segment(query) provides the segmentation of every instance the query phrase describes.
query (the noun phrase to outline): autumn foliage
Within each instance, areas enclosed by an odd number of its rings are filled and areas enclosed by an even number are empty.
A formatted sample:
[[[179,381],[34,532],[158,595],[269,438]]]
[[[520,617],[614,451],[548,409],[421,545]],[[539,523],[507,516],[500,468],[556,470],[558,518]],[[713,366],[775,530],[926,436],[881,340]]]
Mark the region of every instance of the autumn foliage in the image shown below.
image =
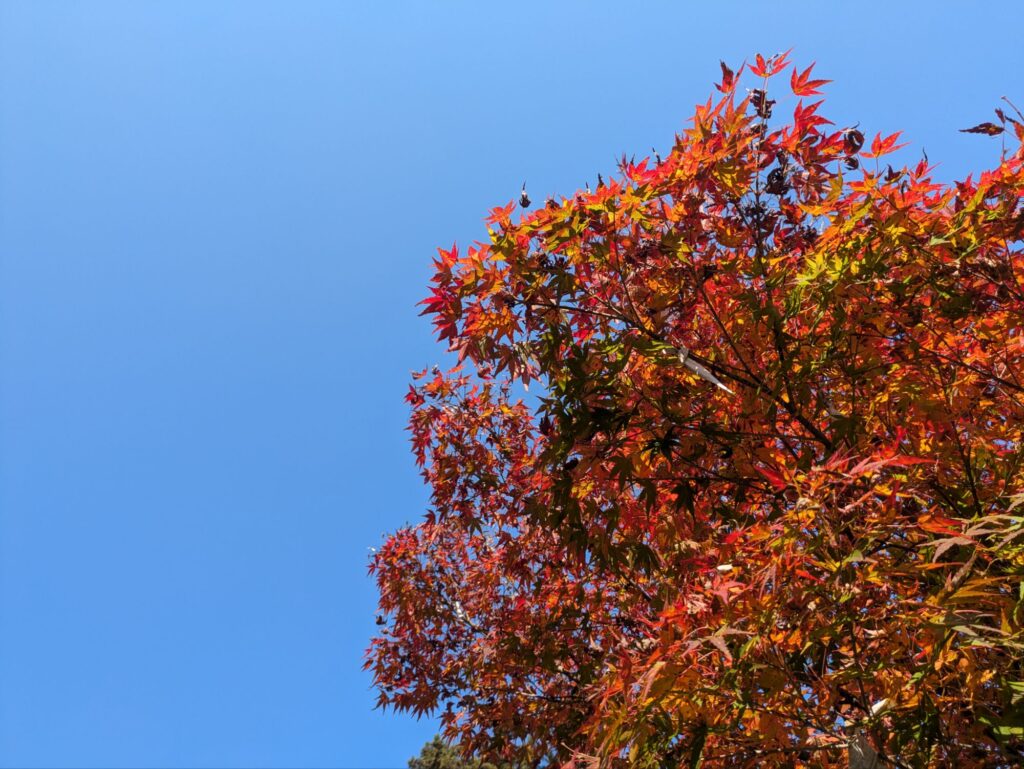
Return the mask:
[[[492,210],[486,243],[441,252],[425,309],[461,366],[418,374],[408,393],[414,453],[433,494],[425,520],[392,535],[370,565],[380,587],[380,631],[367,655],[384,705],[418,713],[439,712],[447,735],[477,755],[536,766],[846,767],[849,746],[877,753],[880,767],[1010,767],[1024,763],[1024,476],[1024,216],[1023,121],[1002,112],[974,132],[993,135],[994,168],[954,184],[938,183],[926,158],[906,168],[886,165],[900,139],[831,124],[814,98],[825,83],[777,56],[722,75],[717,99],[701,105],[666,157],[621,163],[621,176],[518,215],[514,203]]]

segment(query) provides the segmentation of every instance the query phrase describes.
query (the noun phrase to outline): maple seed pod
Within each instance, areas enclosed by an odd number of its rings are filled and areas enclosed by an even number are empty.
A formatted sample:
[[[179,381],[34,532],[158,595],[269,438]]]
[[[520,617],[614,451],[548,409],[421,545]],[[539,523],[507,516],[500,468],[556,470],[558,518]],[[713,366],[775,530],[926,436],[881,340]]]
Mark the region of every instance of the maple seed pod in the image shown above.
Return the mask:
[[[849,129],[844,134],[844,149],[848,155],[853,155],[860,151],[864,143],[864,136],[862,132],[856,129]]]
[[[766,181],[765,190],[768,194],[783,195],[789,188],[784,171],[780,168],[773,169],[769,174]]]
[[[768,99],[765,91],[761,89],[754,89],[751,93],[751,103],[754,108],[757,115],[765,120],[771,118],[773,106],[776,102],[774,99]]]
[[[986,135],[993,136],[1003,133],[1004,128],[991,122],[984,122],[970,128],[964,129],[959,129],[960,132]]]
[[[531,202],[526,190],[526,183],[524,182],[521,190],[521,194],[519,198],[519,203],[522,208],[526,208],[530,206]]]

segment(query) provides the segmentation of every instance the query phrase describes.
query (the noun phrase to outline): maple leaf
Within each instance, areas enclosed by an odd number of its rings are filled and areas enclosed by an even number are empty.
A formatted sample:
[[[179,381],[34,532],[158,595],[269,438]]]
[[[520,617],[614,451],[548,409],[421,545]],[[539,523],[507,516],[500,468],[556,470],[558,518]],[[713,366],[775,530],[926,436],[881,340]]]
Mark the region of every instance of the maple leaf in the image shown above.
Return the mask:
[[[755,64],[750,67],[752,73],[761,78],[769,78],[781,71],[788,65],[788,57],[790,50],[785,52],[773,55],[766,60],[761,54],[756,54]]]
[[[718,90],[723,93],[730,90],[734,87],[737,77],[733,70],[728,67],[724,61],[720,61],[720,65],[722,73],[722,81],[714,87]]]
[[[862,157],[873,158],[878,158],[895,151],[907,145],[905,144],[896,144],[901,132],[898,132],[883,138],[880,133],[876,135],[871,144],[870,151],[862,153]]]
[[[833,81],[824,79],[814,80],[808,80],[814,65],[812,64],[803,72],[798,74],[795,68],[792,73],[790,83],[793,93],[798,96],[805,96],[816,95],[821,93],[818,88]]]

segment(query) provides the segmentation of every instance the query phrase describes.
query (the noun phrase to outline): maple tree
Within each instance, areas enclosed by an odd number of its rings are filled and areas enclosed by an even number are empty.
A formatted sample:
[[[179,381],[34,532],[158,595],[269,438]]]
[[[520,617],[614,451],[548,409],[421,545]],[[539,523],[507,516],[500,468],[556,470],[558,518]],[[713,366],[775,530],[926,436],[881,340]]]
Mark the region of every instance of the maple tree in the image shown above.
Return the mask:
[[[897,134],[867,140],[857,127],[837,127],[821,114],[820,81],[789,65],[781,54],[734,71],[722,64],[721,96],[701,105],[666,157],[620,163],[620,176],[514,217],[515,203],[491,211],[487,242],[440,252],[425,311],[461,363],[450,371],[419,372],[408,393],[414,454],[433,492],[425,520],[393,533],[370,564],[380,590],[380,630],[367,655],[384,706],[440,715],[446,735],[475,755],[533,766],[839,767],[855,749],[885,767],[1009,767],[1024,762],[1024,519],[1021,515],[1024,402],[1023,120],[1006,113],[967,131],[1003,137],[996,167],[950,185],[935,181],[927,158],[906,168],[881,165],[899,147]],[[791,119],[777,120],[775,106],[795,95]]]

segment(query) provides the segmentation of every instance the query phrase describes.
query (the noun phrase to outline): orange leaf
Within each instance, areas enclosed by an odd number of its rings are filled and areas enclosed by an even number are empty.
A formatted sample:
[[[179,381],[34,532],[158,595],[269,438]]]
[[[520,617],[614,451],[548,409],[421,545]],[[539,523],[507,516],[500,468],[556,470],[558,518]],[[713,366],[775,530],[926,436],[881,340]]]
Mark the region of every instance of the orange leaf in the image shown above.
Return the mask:
[[[758,468],[758,470],[769,482],[776,491],[780,491],[786,489],[789,485],[785,479],[778,473],[767,468]]]
[[[506,206],[493,208],[484,221],[489,224],[494,224],[509,219],[510,216],[515,207],[516,203],[513,201]]]
[[[881,157],[905,146],[907,146],[906,143],[900,144],[895,144],[902,132],[898,132],[882,139],[881,134],[877,134],[872,141],[870,152],[861,153],[863,157],[872,158],[876,158]]]
[[[767,77],[767,63],[761,54],[757,54],[755,64],[751,66],[751,72],[759,77]]]
[[[918,526],[928,532],[945,535],[953,535],[958,534],[960,530],[960,523],[954,519],[933,515],[925,515],[918,518]]]
[[[792,49],[785,52],[770,57],[766,60],[761,54],[756,54],[756,61],[755,65],[751,66],[751,72],[759,77],[766,78],[770,77],[778,73],[788,65],[788,55]]]
[[[716,85],[716,89],[723,93],[730,90],[734,87],[737,77],[736,73],[728,67],[724,61],[720,61],[720,65],[722,73],[722,79],[721,83]]]
[[[820,94],[819,87],[831,82],[831,80],[822,79],[814,80],[808,80],[813,67],[813,63],[802,73],[798,74],[795,68],[791,75],[791,88],[794,94],[798,96],[807,96]]]

